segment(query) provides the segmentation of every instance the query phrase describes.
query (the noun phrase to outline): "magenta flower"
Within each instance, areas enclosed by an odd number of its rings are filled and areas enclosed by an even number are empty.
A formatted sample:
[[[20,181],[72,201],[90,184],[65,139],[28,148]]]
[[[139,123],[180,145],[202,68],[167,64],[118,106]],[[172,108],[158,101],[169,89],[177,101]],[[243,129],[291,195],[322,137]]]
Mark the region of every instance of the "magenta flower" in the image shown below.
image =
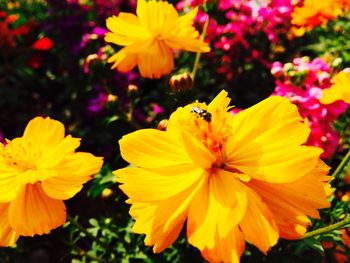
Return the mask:
[[[302,117],[307,118],[311,131],[307,144],[320,147],[324,150],[322,157],[326,159],[330,158],[334,152],[339,142],[339,133],[333,129],[332,124],[347,108],[347,104],[339,101],[328,105],[324,105],[319,102],[322,95],[322,90],[330,87],[331,83],[331,68],[322,58],[317,58],[311,61],[306,57],[302,58],[295,58],[292,63],[283,64],[279,62],[274,62],[271,69],[271,73],[276,77],[276,86],[274,94],[289,98],[291,102],[297,105],[300,113]]]

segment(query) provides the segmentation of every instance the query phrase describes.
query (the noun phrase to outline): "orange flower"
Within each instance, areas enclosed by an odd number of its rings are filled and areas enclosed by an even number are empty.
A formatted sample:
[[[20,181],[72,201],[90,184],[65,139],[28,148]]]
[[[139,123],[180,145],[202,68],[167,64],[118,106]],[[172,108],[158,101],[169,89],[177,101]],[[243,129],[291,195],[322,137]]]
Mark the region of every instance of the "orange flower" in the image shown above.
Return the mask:
[[[132,230],[136,233],[145,234],[145,244],[153,247],[153,252],[161,252],[176,240],[186,220],[187,223],[187,235],[189,243],[198,248],[206,260],[216,262],[238,262],[245,248],[245,239],[265,253],[277,243],[279,237],[294,239],[302,237],[310,223],[308,216],[319,218],[318,208],[324,208],[330,205],[326,198],[329,185],[328,168],[320,159],[321,149],[304,145],[310,132],[309,127],[300,116],[296,107],[287,99],[280,97],[271,97],[234,116],[228,113],[230,100],[227,96],[227,92],[223,91],[209,104],[196,102],[176,110],[169,119],[166,131],[151,129],[140,130],[124,136],[119,142],[123,158],[134,166],[115,171],[120,187],[127,195],[131,205],[130,214],[136,220]]]
[[[326,0],[319,1],[317,0],[305,0],[301,7],[295,7],[295,8],[292,14],[292,20],[291,22],[293,26],[292,31],[296,36],[301,36],[307,31],[309,31],[318,26],[324,26],[328,21],[336,18],[344,12],[342,10],[343,6],[342,1]]]
[[[196,52],[206,52],[210,51],[209,45],[198,39],[199,34],[192,25],[198,9],[196,8],[185,15],[180,17],[174,7],[166,2],[153,0],[149,1],[142,0],[138,0],[137,5],[137,16],[129,13],[125,13],[121,12],[118,16],[114,16],[107,19],[107,28],[112,32],[106,33],[105,40],[125,47],[107,60],[113,64],[112,68],[116,68],[122,72],[127,72],[133,69],[137,65],[142,76],[149,78],[159,78],[163,75],[169,74],[174,67],[174,58],[172,49]]]
[[[6,146],[0,145],[0,212],[1,216],[0,223],[0,246],[9,246],[14,244],[19,236],[29,236],[45,234],[65,223],[66,219],[66,208],[62,200],[69,199],[81,190],[83,184],[92,178],[90,177],[99,171],[103,162],[102,158],[96,157],[89,153],[74,151],[80,144],[80,139],[64,135],[64,126],[60,122],[47,118],[37,117],[30,121],[25,130],[23,136],[7,142]]]
[[[341,71],[341,72],[334,76],[334,84],[328,89],[323,90],[323,96],[320,100],[321,103],[326,104],[330,104],[338,100],[341,100],[349,104],[350,104],[350,72],[346,71]]]

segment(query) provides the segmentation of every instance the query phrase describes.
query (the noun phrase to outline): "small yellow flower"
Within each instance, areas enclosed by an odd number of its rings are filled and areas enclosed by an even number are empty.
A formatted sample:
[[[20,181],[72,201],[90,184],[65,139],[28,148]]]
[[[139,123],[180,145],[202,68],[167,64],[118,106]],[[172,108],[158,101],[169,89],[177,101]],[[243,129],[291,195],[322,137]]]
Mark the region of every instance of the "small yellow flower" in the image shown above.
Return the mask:
[[[326,25],[328,21],[336,18],[343,13],[342,8],[344,7],[342,2],[338,0],[321,0],[323,1],[315,0],[305,0],[301,7],[295,7],[295,8],[292,14],[292,20],[291,22],[293,26],[292,31],[296,36],[301,36],[307,31],[309,31],[318,26],[322,26]]]
[[[338,100],[341,100],[349,104],[350,104],[350,72],[343,71],[334,76],[334,84],[328,89],[323,90],[323,96],[320,100],[321,103],[326,104],[330,104]]]
[[[111,32],[106,33],[105,40],[125,47],[107,60],[113,64],[112,68],[116,68],[122,72],[127,72],[133,69],[137,65],[142,76],[149,78],[159,78],[163,75],[169,74],[174,67],[174,57],[171,49],[180,50],[185,50],[195,52],[210,52],[209,45],[198,39],[199,34],[193,26],[193,21],[197,13],[197,8],[183,16],[179,16],[175,8],[170,4],[166,2],[153,0],[149,1],[142,0],[138,0],[137,4],[136,17],[134,14],[121,12],[118,16],[114,16],[107,19],[107,27]]]
[[[310,129],[300,116],[296,107],[287,99],[277,96],[269,98],[234,116],[228,113],[230,100],[227,96],[227,92],[223,91],[209,105],[197,102],[177,109],[171,116],[165,131],[150,129],[139,130],[123,137],[119,142],[123,158],[134,166],[115,171],[120,187],[127,195],[131,205],[130,214],[136,220],[132,230],[136,233],[145,234],[145,244],[153,247],[153,252],[161,252],[176,240],[186,220],[188,242],[201,251],[206,260],[216,262],[238,262],[245,248],[245,239],[265,253],[277,242],[279,237],[294,239],[303,237],[310,222],[308,216],[319,218],[318,208],[330,207],[326,191],[329,186],[328,167],[319,159],[322,149],[304,145],[310,133]]]
[[[0,143],[0,246],[11,246],[16,242],[19,236],[29,236],[45,234],[65,223],[66,219],[66,208],[62,200],[69,199],[81,190],[83,184],[92,178],[90,177],[99,171],[103,163],[103,159],[88,153],[74,151],[80,144],[80,139],[74,138],[69,135],[65,137],[65,130],[63,124],[49,118],[36,117],[29,122],[22,137],[16,138],[11,141],[8,140],[5,146]]]

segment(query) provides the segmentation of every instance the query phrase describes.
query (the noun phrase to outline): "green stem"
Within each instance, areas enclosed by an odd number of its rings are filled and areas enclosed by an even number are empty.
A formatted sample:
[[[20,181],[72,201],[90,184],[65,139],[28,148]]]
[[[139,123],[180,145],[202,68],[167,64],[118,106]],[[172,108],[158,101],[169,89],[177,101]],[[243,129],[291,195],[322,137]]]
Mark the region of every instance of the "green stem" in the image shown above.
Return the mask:
[[[327,233],[335,230],[339,230],[343,228],[344,228],[350,224],[350,215],[347,215],[343,220],[331,225],[311,231],[307,233],[303,236],[303,238],[307,238]]]
[[[100,245],[105,248],[108,248],[109,245],[106,243],[102,241],[98,238],[94,236],[89,232],[88,232],[86,228],[81,225],[76,219],[71,217],[72,216],[67,215],[67,220],[73,225],[77,228],[83,233],[90,239],[94,241]]]
[[[334,179],[335,178],[338,179],[346,166],[349,163],[350,159],[350,149],[344,158],[343,158],[341,162],[336,169],[332,175]]]
[[[194,83],[196,72],[198,68],[201,55],[201,52],[197,52],[196,55],[194,64],[193,69],[191,73],[191,76]],[[209,14],[208,17],[204,25],[202,33],[200,39],[203,40],[204,40],[209,23]]]
[[[86,253],[84,253],[85,256],[90,259],[93,260],[104,263],[105,263],[109,261],[102,259],[98,257],[93,256]]]

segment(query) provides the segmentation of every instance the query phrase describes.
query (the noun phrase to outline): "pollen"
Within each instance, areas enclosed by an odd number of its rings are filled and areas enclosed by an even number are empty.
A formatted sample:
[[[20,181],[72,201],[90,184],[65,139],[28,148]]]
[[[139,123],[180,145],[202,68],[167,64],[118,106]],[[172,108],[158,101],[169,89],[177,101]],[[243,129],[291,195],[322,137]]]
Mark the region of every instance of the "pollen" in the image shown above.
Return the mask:
[[[19,139],[15,139],[7,144],[1,151],[1,155],[5,163],[9,166],[13,167],[19,171],[24,172],[28,170],[35,170],[37,167],[37,161],[41,158],[42,154],[40,151],[32,151],[32,147],[30,142],[27,142]]]
[[[232,133],[232,129],[226,120],[228,114],[225,108],[221,110],[212,112],[208,108],[208,106],[204,103],[200,103],[196,102],[185,107],[185,110],[188,114],[187,118],[184,118],[184,125],[191,133],[195,135],[204,146],[216,157],[216,160],[212,167],[220,167],[224,165],[224,156],[223,149],[229,137]]]

